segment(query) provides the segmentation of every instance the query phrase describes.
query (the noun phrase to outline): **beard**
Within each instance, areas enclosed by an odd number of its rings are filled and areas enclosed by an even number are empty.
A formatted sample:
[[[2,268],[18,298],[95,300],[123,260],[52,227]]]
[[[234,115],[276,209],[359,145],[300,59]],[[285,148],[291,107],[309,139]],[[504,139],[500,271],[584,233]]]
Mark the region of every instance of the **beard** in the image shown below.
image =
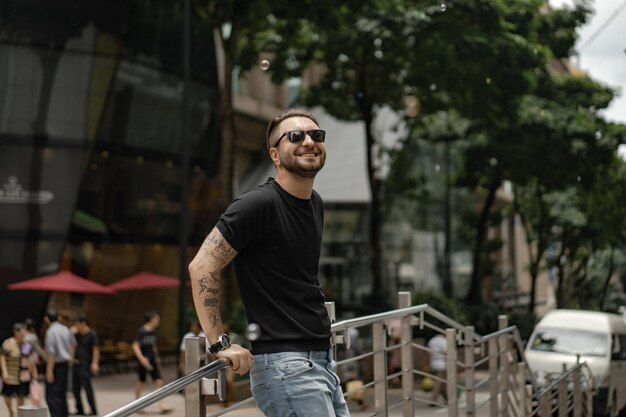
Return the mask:
[[[314,178],[319,171],[324,167],[326,154],[323,151],[313,162],[307,161],[300,161],[298,157],[292,154],[284,154],[280,156],[281,165],[288,171],[304,178]]]

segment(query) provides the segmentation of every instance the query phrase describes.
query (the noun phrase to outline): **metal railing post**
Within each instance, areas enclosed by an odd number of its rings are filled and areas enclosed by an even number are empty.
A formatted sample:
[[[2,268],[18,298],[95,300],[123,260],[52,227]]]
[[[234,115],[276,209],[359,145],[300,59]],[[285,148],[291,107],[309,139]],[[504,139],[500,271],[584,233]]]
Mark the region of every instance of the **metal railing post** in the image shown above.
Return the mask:
[[[526,364],[523,362],[517,362],[515,375],[516,381],[516,386],[518,394],[518,410],[517,415],[518,417],[526,415],[527,400],[527,388],[525,384],[525,378]]]
[[[466,368],[465,369],[466,402],[466,415],[470,417],[474,416],[476,411],[475,396],[475,387],[474,352],[474,326],[466,326],[464,334],[464,352]]]
[[[561,378],[557,385],[557,395],[558,413],[558,417],[567,417],[567,378]],[[562,374],[567,373],[567,366],[564,362],[562,365]]]
[[[577,367],[573,373],[573,417],[581,417],[582,413],[582,405],[581,384],[581,379],[582,375],[580,367]]]
[[[447,391],[448,415],[450,417],[458,417],[457,381],[457,352],[456,329],[450,328],[446,330],[447,352],[446,356],[447,366],[447,371],[446,376],[447,382],[446,387]]]
[[[499,351],[500,355],[499,361],[500,369],[500,379],[499,383],[500,385],[501,399],[500,416],[504,417],[509,415],[509,343],[509,339],[507,333],[502,335],[498,336]],[[498,318],[498,326],[499,330],[505,329],[508,325],[508,321],[507,316],[501,314]]]
[[[592,387],[590,383],[584,385],[586,385],[586,394],[585,399],[586,397],[586,402],[587,416],[593,416],[593,391]]]
[[[373,359],[375,390],[375,405],[376,415],[387,416],[388,409],[387,386],[387,362],[386,358],[387,336],[383,321],[372,323],[373,331]]]
[[[489,368],[489,378],[490,400],[490,417],[498,417],[499,413],[498,394],[499,390],[498,377],[498,349],[497,340],[493,337],[488,340]]]
[[[528,417],[532,416],[533,414],[533,404],[532,400],[533,392],[533,385],[531,384],[526,384],[526,398],[527,400],[524,406],[524,412],[523,416]]]
[[[413,358],[413,350],[412,343],[413,339],[412,330],[412,316],[408,315],[401,318],[401,349],[402,383],[402,392],[404,404],[403,407],[403,417],[414,417],[414,380],[413,371],[414,367]],[[411,292],[398,292],[399,308],[409,307],[411,304]]]
[[[549,393],[545,393],[545,394],[540,396],[539,399],[539,416],[542,417],[551,417],[552,413],[550,400],[551,400]]]
[[[331,339],[331,350],[334,360],[338,359],[337,358],[337,344],[346,344],[346,348],[349,348],[349,336],[347,331],[345,335],[340,335],[332,334]],[[325,306],[332,326],[336,321],[336,310],[334,302],[325,302]]]
[[[202,336],[198,337],[189,337],[185,339],[185,374],[188,374],[206,365],[207,360],[206,349],[206,338]],[[206,413],[206,397],[202,395],[201,380],[185,386],[185,417],[203,417]]]

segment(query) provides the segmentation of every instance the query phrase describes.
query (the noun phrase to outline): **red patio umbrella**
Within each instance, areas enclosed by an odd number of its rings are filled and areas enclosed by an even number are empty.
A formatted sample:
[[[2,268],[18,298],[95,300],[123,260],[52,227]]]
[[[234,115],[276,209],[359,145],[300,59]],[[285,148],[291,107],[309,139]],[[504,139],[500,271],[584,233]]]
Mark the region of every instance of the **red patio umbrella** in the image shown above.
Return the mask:
[[[135,275],[130,276],[126,278],[109,285],[108,288],[118,291],[127,290],[134,290],[158,288],[177,288],[180,284],[178,279],[155,274],[150,272],[143,271]]]
[[[116,292],[109,288],[89,280],[76,275],[69,271],[61,271],[54,274],[35,278],[7,285],[10,290],[25,290],[48,291],[70,292],[79,293],[106,294],[110,295]]]

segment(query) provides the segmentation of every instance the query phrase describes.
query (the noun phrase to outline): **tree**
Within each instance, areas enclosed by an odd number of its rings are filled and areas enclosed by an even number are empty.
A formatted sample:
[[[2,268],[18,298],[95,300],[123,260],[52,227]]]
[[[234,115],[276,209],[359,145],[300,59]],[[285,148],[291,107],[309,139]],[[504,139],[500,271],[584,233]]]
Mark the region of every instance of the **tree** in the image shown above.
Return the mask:
[[[477,224],[473,258],[473,268],[467,300],[474,304],[481,299],[482,268],[481,253],[483,248],[489,217],[495,202],[496,192],[503,179],[516,180],[527,175],[528,165],[533,164],[536,148],[529,149],[526,144],[531,137],[527,132],[524,120],[519,120],[528,109],[531,94],[540,89],[542,81],[549,80],[547,59],[556,59],[570,55],[576,38],[575,28],[584,22],[590,10],[581,2],[573,10],[565,9],[554,11],[544,11],[537,9],[526,15],[527,11],[513,4],[510,9],[510,19],[521,34],[530,40],[525,47],[530,47],[534,55],[542,58],[535,62],[535,68],[526,67],[529,71],[523,72],[529,84],[525,92],[516,87],[512,93],[513,103],[509,105],[502,105],[500,111],[492,112],[498,118],[492,120],[492,125],[482,129],[485,133],[484,140],[475,142],[475,146],[469,149],[466,155],[466,165],[462,183],[467,186],[477,186],[485,190],[485,195]],[[509,96],[509,86],[503,82],[501,92],[503,97]],[[499,106],[503,103],[496,98],[495,105]],[[490,120],[479,115],[478,120]],[[544,147],[547,142],[537,144]]]
[[[599,172],[606,172],[605,166],[616,152],[616,144],[609,140],[598,140],[598,132],[606,128],[606,124],[596,113],[597,109],[606,108],[613,96],[612,90],[584,76],[545,72],[541,78],[535,94],[526,97],[521,110],[519,140],[511,147],[511,152],[517,159],[513,161],[510,179],[514,182],[515,198],[513,205],[514,212],[519,216],[525,235],[530,258],[529,267],[531,282],[529,312],[534,312],[537,279],[546,252],[551,242],[551,235],[555,220],[550,214],[555,194],[583,183],[589,186],[595,182]]]
[[[310,58],[323,68],[317,83],[304,92],[304,101],[309,104],[321,105],[334,116],[346,120],[363,120],[365,127],[365,135],[368,152],[367,168],[372,198],[370,224],[370,255],[373,293],[380,293],[383,286],[381,268],[382,179],[380,175],[380,155],[384,148],[372,125],[380,109],[387,106],[400,112],[404,111],[404,98],[408,96],[418,97],[424,111],[430,113],[440,109],[454,108],[467,117],[475,118],[480,126],[498,126],[500,138],[505,136],[502,119],[514,116],[518,99],[530,86],[528,71],[536,66],[539,58],[527,38],[532,38],[532,26],[529,22],[541,5],[542,1],[518,2],[511,6],[502,1],[466,0],[454,2],[443,13],[439,6],[426,1],[390,1],[344,2],[340,5],[318,4],[317,10],[325,10],[284,26],[308,28],[309,36],[300,45],[308,44],[307,53],[283,46],[284,36],[298,37],[299,31],[289,34],[275,24],[281,35],[268,43],[267,48],[286,72],[299,74],[308,66]]]

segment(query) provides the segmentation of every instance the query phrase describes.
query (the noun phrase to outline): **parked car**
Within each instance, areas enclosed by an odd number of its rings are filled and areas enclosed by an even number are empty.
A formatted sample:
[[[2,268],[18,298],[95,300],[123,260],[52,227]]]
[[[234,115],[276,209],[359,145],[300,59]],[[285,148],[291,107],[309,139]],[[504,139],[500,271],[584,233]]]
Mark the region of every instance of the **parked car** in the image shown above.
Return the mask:
[[[526,347],[525,354],[528,365],[536,375],[538,384],[545,383],[545,373],[558,374],[562,372],[564,363],[569,368],[576,363],[578,354],[581,361],[585,361],[592,372],[597,390],[594,400],[594,414],[614,416],[626,416],[626,323],[621,315],[593,311],[575,310],[553,310],[545,315],[535,327]]]

